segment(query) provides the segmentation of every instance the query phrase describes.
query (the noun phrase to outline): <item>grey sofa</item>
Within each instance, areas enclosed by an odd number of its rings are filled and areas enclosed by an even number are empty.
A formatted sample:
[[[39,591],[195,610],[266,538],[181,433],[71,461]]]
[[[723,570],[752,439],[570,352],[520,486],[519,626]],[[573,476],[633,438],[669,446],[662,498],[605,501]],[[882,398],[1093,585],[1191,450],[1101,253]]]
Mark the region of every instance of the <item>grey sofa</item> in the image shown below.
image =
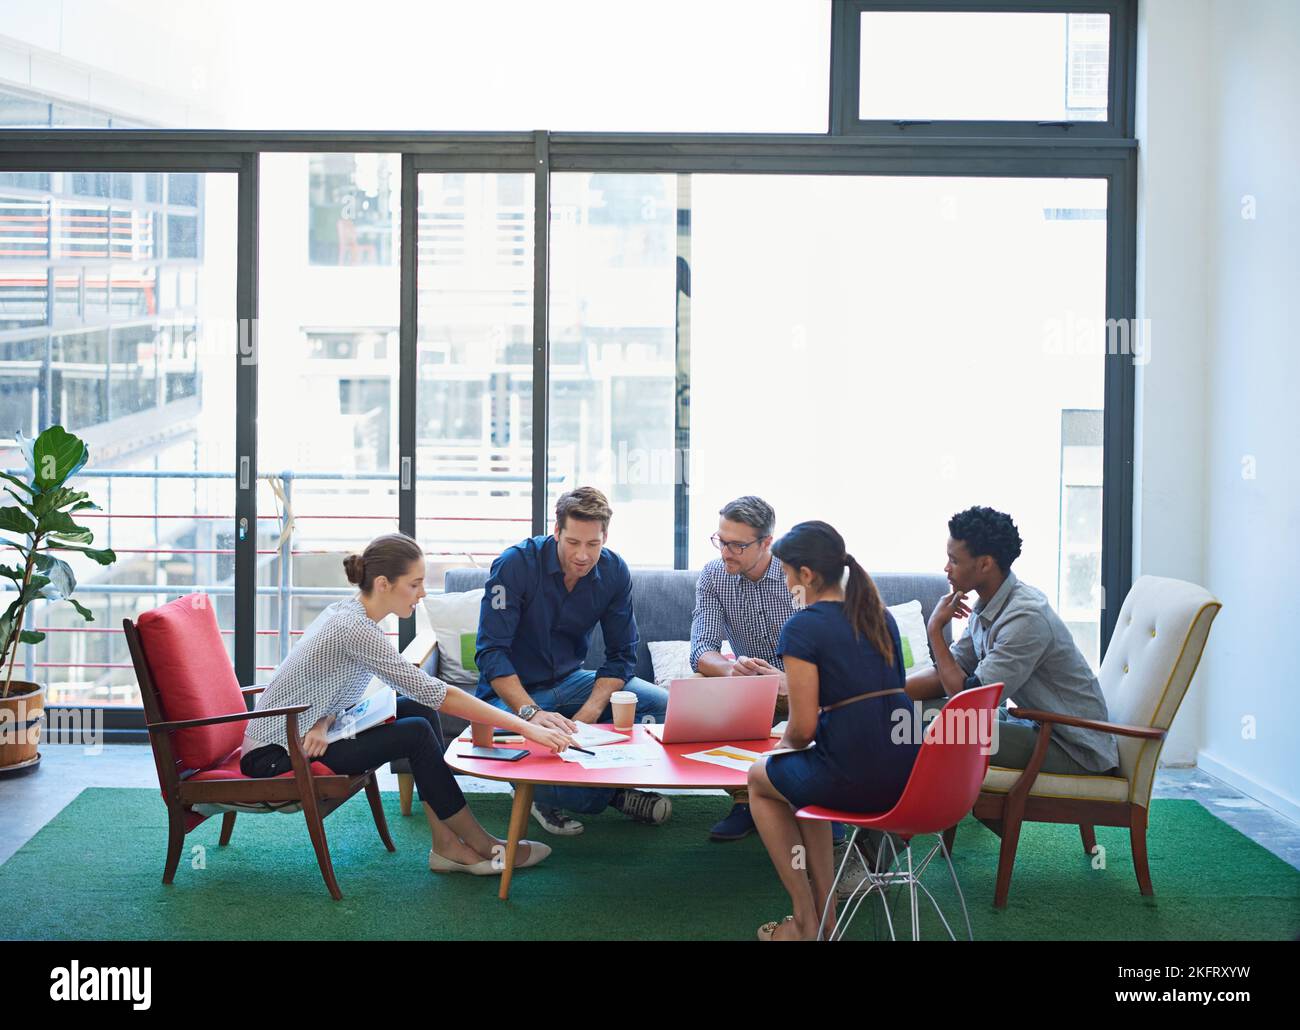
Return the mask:
[[[654,676],[648,642],[690,639],[698,570],[633,569],[633,601],[640,641],[638,647],[636,675],[653,682]],[[941,574],[881,574],[872,576],[887,606],[919,600],[926,619],[938,601],[949,589],[946,577]],[[489,572],[486,568],[451,569],[446,573],[445,588],[447,592],[465,592],[483,587]],[[604,659],[605,651],[602,633],[596,626],[585,667],[598,669]],[[448,740],[461,732],[466,724],[463,720],[443,714],[441,720]],[[436,667],[426,669],[436,675]]]

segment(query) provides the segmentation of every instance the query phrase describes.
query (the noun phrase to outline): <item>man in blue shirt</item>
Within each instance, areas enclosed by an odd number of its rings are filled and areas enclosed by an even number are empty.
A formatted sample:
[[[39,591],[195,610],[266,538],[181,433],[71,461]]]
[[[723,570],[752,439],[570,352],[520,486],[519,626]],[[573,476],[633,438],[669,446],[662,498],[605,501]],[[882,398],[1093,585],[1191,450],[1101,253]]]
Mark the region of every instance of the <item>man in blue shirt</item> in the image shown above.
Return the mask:
[[[667,708],[667,690],[634,676],[638,638],[632,603],[630,571],[624,559],[604,547],[612,511],[604,494],[592,487],[582,487],[563,495],[557,503],[554,535],[529,538],[503,552],[492,565],[481,607],[476,654],[480,677],[476,694],[491,704],[528,720],[572,731],[570,719],[588,723],[613,721],[609,698],[618,689],[636,693],[638,721],[662,721]],[[653,824],[665,823],[671,812],[671,802],[660,794],[626,789],[537,786],[532,814],[548,832],[567,835],[582,833],[583,825],[562,810],[596,814],[610,805],[637,821]],[[583,669],[594,628],[600,623],[607,656],[599,670]]]

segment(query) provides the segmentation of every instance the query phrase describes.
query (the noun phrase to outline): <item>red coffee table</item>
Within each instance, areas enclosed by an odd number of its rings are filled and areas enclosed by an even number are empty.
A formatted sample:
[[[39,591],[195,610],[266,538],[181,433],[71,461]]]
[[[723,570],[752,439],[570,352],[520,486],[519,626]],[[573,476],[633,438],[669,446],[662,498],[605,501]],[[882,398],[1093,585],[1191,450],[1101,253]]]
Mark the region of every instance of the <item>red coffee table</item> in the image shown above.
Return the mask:
[[[548,785],[615,788],[658,788],[691,789],[744,787],[747,781],[747,773],[681,756],[720,746],[730,745],[757,752],[766,752],[777,744],[774,738],[674,744],[663,745],[639,724],[632,729],[627,745],[642,744],[654,747],[660,756],[654,765],[622,769],[585,769],[579,764],[564,761],[554,753],[528,741],[497,746],[528,750],[530,755],[514,763],[461,757],[458,753],[472,746],[467,738],[452,740],[445,754],[445,762],[454,771],[479,778],[510,782],[515,788],[504,867],[500,880],[499,899],[508,899],[518,844],[523,837],[532,804],[535,785]],[[600,724],[601,728],[613,730],[612,724]]]

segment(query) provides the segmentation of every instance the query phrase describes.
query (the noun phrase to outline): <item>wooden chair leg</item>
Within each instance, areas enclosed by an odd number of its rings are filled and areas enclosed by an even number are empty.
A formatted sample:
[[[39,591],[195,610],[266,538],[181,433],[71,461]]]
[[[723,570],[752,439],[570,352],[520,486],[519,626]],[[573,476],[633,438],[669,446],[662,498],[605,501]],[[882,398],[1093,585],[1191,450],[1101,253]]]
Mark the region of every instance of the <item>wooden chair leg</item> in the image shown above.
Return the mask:
[[[950,857],[954,848],[955,838],[958,826],[954,825],[943,832],[943,840]]]
[[[164,872],[162,880],[163,884],[172,884],[179,861],[186,833],[185,824],[185,819],[182,809],[178,806],[169,807],[169,827],[168,848]]]
[[[1093,826],[1088,824],[1080,824],[1079,828],[1082,842],[1085,854],[1091,857],[1096,844],[1095,834]]]
[[[1022,821],[1022,811],[1006,811],[1002,823],[1001,848],[995,890],[994,907],[1003,909],[1006,905]]]
[[[395,852],[395,847],[390,837],[381,801],[379,789],[375,773],[372,771],[367,780],[365,790],[370,806],[381,840],[389,852]]]
[[[237,813],[233,811],[229,811],[223,814],[222,826],[219,839],[219,846],[225,846],[229,844],[235,823]]]
[[[414,784],[413,775],[409,773],[398,773],[398,779],[400,812],[402,816],[410,816],[412,812],[412,806],[414,790]]]
[[[1130,810],[1130,825],[1131,845],[1134,867],[1142,896],[1153,896],[1154,892],[1150,876],[1146,843],[1147,823],[1147,810],[1139,805],[1131,805]]]
[[[342,897],[333,869],[323,825],[323,821],[314,795],[309,793],[302,798],[303,811],[309,833],[323,878],[332,898],[338,902]]]

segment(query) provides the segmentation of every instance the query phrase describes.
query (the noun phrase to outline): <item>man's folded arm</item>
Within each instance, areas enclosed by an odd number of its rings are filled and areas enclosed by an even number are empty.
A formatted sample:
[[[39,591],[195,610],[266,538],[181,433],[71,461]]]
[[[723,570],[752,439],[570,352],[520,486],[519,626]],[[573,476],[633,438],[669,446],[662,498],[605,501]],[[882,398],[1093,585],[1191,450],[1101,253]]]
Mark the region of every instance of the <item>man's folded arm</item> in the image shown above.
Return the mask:
[[[518,675],[509,655],[521,620],[524,578],[523,558],[507,551],[494,562],[484,588],[485,592],[481,603],[476,648],[475,661],[484,679],[490,682],[498,678]]]
[[[597,671],[597,679],[612,678],[619,679],[625,682],[634,676],[636,665],[636,655],[639,638],[633,610],[631,575],[624,566],[623,580],[600,619],[606,654],[604,663]]]

